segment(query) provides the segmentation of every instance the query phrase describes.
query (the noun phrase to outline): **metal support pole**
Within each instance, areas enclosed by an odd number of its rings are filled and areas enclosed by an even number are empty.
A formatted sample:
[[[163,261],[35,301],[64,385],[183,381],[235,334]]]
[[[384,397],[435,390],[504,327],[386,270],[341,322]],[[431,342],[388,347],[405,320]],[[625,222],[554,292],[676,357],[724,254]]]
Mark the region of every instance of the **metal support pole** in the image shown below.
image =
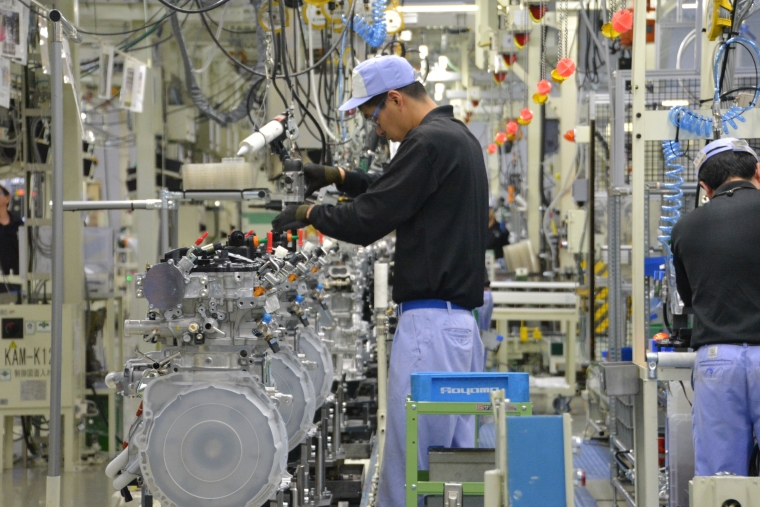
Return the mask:
[[[64,201],[62,207],[62,211],[88,211],[111,210],[134,210],[145,209],[149,210],[156,209],[162,209],[162,200],[158,199],[147,199],[145,200],[127,200],[105,201]]]
[[[369,506],[377,505],[377,497],[380,472],[383,461],[387,421],[387,379],[388,371],[386,345],[388,319],[385,314],[388,303],[388,263],[377,261],[374,265],[374,304],[376,324],[375,331],[376,342],[377,378],[378,407],[377,414],[377,456],[375,470],[371,482],[369,500]]]
[[[644,215],[645,219],[644,236],[644,254],[646,258],[650,255],[650,203],[651,193],[648,185],[645,186],[644,203]],[[650,297],[651,282],[649,277],[645,277],[644,284],[644,299],[645,297],[644,307],[646,314],[644,327],[645,331],[645,337],[648,341],[651,337],[650,306],[651,306]]]
[[[541,248],[543,243],[544,235],[542,231],[543,210],[542,206],[543,194],[542,190],[543,184],[543,153],[544,139],[543,132],[545,124],[545,106],[542,105],[532,121],[527,127],[527,147],[528,151],[527,158],[528,162],[526,171],[527,185],[527,200],[528,208],[526,214],[528,238],[532,245],[534,251],[541,252],[548,251],[548,244],[545,250]],[[543,37],[531,37],[528,43],[528,56],[531,62],[539,61],[543,49],[542,45]],[[536,83],[545,77],[540,75],[540,65],[529,65],[527,75],[525,75],[524,84],[529,89],[535,89]],[[547,266],[548,270],[552,266]]]
[[[620,361],[620,350],[624,341],[622,329],[625,329],[620,320],[621,314],[620,310],[624,299],[621,293],[622,289],[620,253],[620,225],[621,189],[611,188],[608,193],[608,222],[607,226],[608,244],[608,300],[609,304],[608,351],[610,361]]]
[[[63,73],[62,52],[64,31],[73,42],[81,42],[81,38],[73,27],[58,10],[51,10],[48,15],[52,23],[52,39],[50,59],[51,69],[51,139],[53,146],[53,189],[52,246],[53,250],[52,271],[53,284],[52,291],[50,406],[48,471],[46,495],[46,506],[60,506],[61,442],[61,388],[63,337],[63,289],[64,285],[63,256],[64,241],[63,228],[64,223],[63,210],[64,172],[63,87]]]
[[[341,434],[342,422],[342,415],[344,402],[345,374],[338,386],[335,398],[335,403],[333,425],[333,456],[336,460],[340,455],[340,451],[342,444]]]
[[[171,226],[170,245],[170,249],[174,249],[179,248],[179,238],[178,240],[179,232],[179,203],[170,213]]]
[[[388,263],[376,262],[374,266],[374,303],[376,319],[376,332],[378,379],[378,410],[377,414],[378,434],[378,452],[377,471],[381,468],[384,452],[384,446],[386,434],[387,416],[387,388],[388,374],[386,344],[387,322],[385,311],[387,307],[388,269]]]
[[[596,141],[595,137],[596,121],[595,95],[592,91],[589,96],[590,139],[589,144],[588,199],[588,229],[587,233],[588,245],[588,263],[589,311],[588,323],[589,337],[589,358],[592,363],[595,359],[595,240],[595,183],[596,161]]]
[[[627,170],[627,161],[625,145],[625,122],[626,116],[625,91],[628,74],[621,71],[614,71],[614,93],[610,93],[613,114],[611,122],[612,126],[612,141],[611,150],[612,160],[609,185],[614,188],[625,186],[625,177]]]
[[[625,299],[622,294],[621,263],[620,215],[622,204],[622,197],[630,194],[629,189],[612,187],[608,192],[608,222],[607,226],[608,242],[608,299],[609,303],[608,356],[610,361],[621,361],[621,349],[625,339],[625,314],[623,310],[625,306]],[[618,475],[618,466],[613,454],[617,451],[613,438],[617,436],[617,409],[619,402],[618,397],[610,397],[609,404],[609,425],[608,430],[610,437],[610,480],[615,481]],[[617,507],[617,490],[613,489],[613,505]]]
[[[324,491],[325,479],[325,448],[327,437],[327,423],[328,419],[327,414],[327,407],[323,406],[321,409],[321,419],[319,429],[317,433],[317,453],[315,461],[315,471],[316,493],[314,498],[315,504],[321,499]]]
[[[170,224],[169,220],[168,199],[169,199],[167,189],[163,188],[160,193],[162,205],[160,212],[160,250],[158,253],[159,257],[170,250],[169,244]]]
[[[154,504],[152,495],[144,483],[140,491],[142,492],[141,499],[141,507],[153,507]]]
[[[310,469],[309,464],[309,458],[311,451],[310,445],[308,441],[301,444],[301,462],[298,467],[296,475],[298,487],[298,502],[293,501],[295,505],[305,505],[308,497],[308,491],[309,487],[308,482],[309,473]]]
[[[645,254],[643,240],[646,218],[644,214],[645,188],[646,142],[643,135],[647,125],[643,118],[646,108],[646,71],[647,63],[646,24],[646,0],[634,0],[634,10],[631,89],[633,97],[632,108],[632,208],[632,280],[633,360],[642,369],[646,368],[645,316],[648,309],[644,308],[644,260]],[[635,397],[634,418],[635,490],[635,501],[637,506],[659,505],[657,437],[657,383],[642,376],[640,393]]]
[[[60,505],[61,439],[61,391],[63,314],[63,84],[62,51],[63,30],[61,24],[54,19],[52,10],[49,17],[53,22],[53,34],[50,59],[51,71],[51,137],[53,152],[53,212],[52,239],[53,253],[52,270],[53,282],[51,336],[51,367],[48,470],[46,502],[47,506]]]

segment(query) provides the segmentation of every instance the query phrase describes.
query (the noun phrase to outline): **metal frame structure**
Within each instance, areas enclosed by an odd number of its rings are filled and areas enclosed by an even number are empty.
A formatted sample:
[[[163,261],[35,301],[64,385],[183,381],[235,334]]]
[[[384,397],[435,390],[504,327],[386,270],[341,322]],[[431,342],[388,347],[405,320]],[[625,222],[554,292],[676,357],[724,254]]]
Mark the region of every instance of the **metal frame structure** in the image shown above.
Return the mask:
[[[418,430],[418,415],[471,415],[480,416],[493,414],[491,403],[439,402],[423,402],[413,401],[408,397],[406,405],[406,507],[416,507],[418,503],[418,495],[444,495],[445,482],[429,482],[428,477],[428,472],[418,470],[418,444],[417,440]],[[524,416],[532,415],[532,402],[507,402],[503,410],[509,415]],[[484,492],[484,482],[462,482],[461,486],[463,495],[483,496]],[[476,434],[475,438],[477,446],[477,429],[478,425],[476,421]]]
[[[563,343],[564,347],[566,388],[532,388],[534,392],[539,389],[543,392],[560,396],[571,396],[575,394],[576,374],[575,367],[577,352],[578,298],[576,291],[577,285],[573,282],[491,282],[491,288],[494,304],[492,320],[496,322],[497,332],[505,337],[497,356],[500,371],[506,371],[509,352],[507,321],[557,321],[561,323],[566,338]]]
[[[62,59],[63,41],[64,36],[74,43],[79,43],[82,39],[72,24],[68,22],[61,12],[54,9],[47,14],[52,24],[52,36],[50,57],[51,67],[51,137],[53,153],[53,227],[53,256],[52,269],[53,285],[52,305],[51,378],[48,469],[46,506],[60,505],[61,445],[61,419],[56,415],[61,413],[62,356],[63,350],[64,257],[64,221],[63,210],[64,188],[64,109],[63,82],[64,72]]]
[[[634,503],[638,506],[648,506],[659,505],[658,462],[657,438],[658,434],[657,399],[657,382],[661,380],[683,380],[686,368],[679,370],[664,367],[648,358],[645,328],[646,319],[644,261],[647,253],[645,249],[646,205],[647,193],[645,177],[645,149],[647,141],[675,139],[675,128],[667,120],[668,111],[648,111],[646,107],[647,77],[652,71],[647,71],[646,27],[647,5],[646,0],[635,0],[631,81],[632,103],[632,208],[632,281],[633,311],[632,315],[633,343],[633,359],[640,370],[640,391],[634,398],[634,456],[636,467]],[[711,45],[702,39],[702,79],[701,96],[708,96],[712,93],[711,72]],[[755,109],[745,115],[747,122],[739,124],[739,129],[731,134],[737,137],[754,137],[760,122],[760,112]],[[673,78],[678,72],[668,70],[668,74]],[[687,137],[681,132],[680,138]]]

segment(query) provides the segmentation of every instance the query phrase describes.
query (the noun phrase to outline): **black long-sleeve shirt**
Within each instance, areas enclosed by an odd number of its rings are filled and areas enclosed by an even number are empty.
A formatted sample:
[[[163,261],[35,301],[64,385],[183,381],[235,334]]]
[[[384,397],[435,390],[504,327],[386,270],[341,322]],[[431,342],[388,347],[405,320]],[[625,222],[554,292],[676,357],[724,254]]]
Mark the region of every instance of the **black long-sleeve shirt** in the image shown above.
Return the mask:
[[[422,299],[441,299],[472,309],[483,305],[483,281],[486,275],[484,258],[488,232],[488,183],[482,147],[466,126],[454,118],[452,106],[442,106],[431,111],[420,124],[406,135],[388,168],[377,178],[348,171],[340,189],[356,197],[352,203],[336,206],[315,206],[310,213],[310,222],[321,232],[336,239],[367,246],[396,230],[396,240],[393,298],[397,303]]]
[[[19,273],[19,243],[17,234],[19,227],[23,226],[23,222],[15,213],[10,213],[10,220],[9,224],[5,225],[0,224],[0,271],[5,274],[9,274],[12,270],[17,276]]]
[[[732,181],[719,187],[708,204],[690,212],[677,222],[672,232],[672,249],[678,291],[685,305],[693,308],[694,320],[691,343],[693,348],[713,344],[760,344],[760,228],[757,221],[760,216],[760,194],[749,181]],[[720,194],[733,190],[733,195]]]

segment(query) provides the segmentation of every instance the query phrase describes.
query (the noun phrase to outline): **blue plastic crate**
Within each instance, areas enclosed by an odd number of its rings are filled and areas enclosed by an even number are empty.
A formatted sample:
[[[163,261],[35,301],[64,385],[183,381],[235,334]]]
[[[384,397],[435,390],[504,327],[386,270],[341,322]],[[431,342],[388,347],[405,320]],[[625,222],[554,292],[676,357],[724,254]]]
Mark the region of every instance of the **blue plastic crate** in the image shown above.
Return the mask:
[[[505,393],[505,397],[514,402],[529,402],[529,373],[497,373],[493,372],[479,373],[467,372],[463,373],[439,372],[424,372],[411,374],[411,396],[413,401],[444,402],[490,402],[490,392],[503,389]]]
[[[653,277],[656,272],[660,270],[660,266],[665,263],[665,256],[659,257],[648,257],[644,259],[645,263],[645,277]]]

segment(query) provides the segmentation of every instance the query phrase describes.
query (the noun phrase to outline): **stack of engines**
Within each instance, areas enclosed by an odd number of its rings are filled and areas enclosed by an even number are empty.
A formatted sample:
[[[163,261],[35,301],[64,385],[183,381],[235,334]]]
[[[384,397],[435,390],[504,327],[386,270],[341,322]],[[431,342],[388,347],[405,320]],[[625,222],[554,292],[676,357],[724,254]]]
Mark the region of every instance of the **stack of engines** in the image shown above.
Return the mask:
[[[364,364],[367,360],[366,347],[369,343],[369,323],[365,315],[369,259],[365,248],[357,248],[345,261],[342,265],[335,265],[327,267],[327,278],[324,284],[328,293],[331,322],[320,327],[333,355],[336,375],[349,382],[363,380]]]
[[[372,273],[375,260],[392,258],[396,240],[391,239],[380,241],[368,247],[345,248],[341,250],[342,262],[328,267],[323,284],[328,297],[331,320],[329,325],[321,325],[321,333],[333,353],[336,375],[349,382],[363,380],[366,363],[371,360],[374,341],[371,331],[373,300]]]
[[[266,239],[236,231],[229,235],[227,244],[203,244],[204,236],[191,247],[169,251],[161,261],[136,278],[137,297],[146,298],[150,306],[146,320],[126,320],[124,334],[141,335],[146,341],[161,344],[160,350],[128,360],[122,372],[110,373],[105,381],[125,396],[141,398],[140,408],[124,442],[128,445],[106,468],[115,488],[128,495],[127,486],[138,480],[165,506],[258,507],[273,497],[277,490],[287,488],[290,478],[286,469],[288,453],[314,432],[314,413],[331,395],[334,373],[331,353],[314,328],[315,321],[329,319],[323,284],[326,268],[333,262],[339,246],[326,239],[322,244],[310,243],[289,234],[268,234]]]

